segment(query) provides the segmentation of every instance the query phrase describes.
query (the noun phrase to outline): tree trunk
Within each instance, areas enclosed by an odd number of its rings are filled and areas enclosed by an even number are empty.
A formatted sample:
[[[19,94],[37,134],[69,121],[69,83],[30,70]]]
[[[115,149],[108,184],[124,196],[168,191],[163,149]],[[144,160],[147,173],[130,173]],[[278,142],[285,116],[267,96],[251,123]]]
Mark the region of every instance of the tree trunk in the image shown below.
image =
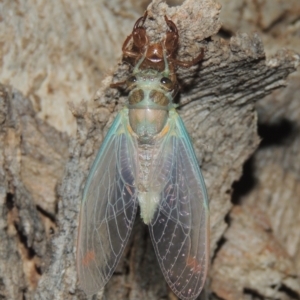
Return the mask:
[[[177,73],[180,84],[179,111],[192,138],[197,157],[202,169],[210,198],[211,242],[211,262],[206,291],[211,299],[300,299],[300,199],[299,131],[300,107],[298,99],[300,76],[298,71],[285,82],[288,75],[296,70],[300,57],[291,50],[278,50],[287,45],[292,49],[299,49],[299,4],[296,0],[284,5],[281,1],[221,1],[224,9],[214,0],[187,0],[182,4],[174,1],[170,6],[160,0],[155,0],[147,6],[145,2],[103,1],[12,1],[6,0],[1,2],[0,40],[2,47],[1,56],[0,91],[0,213],[0,299],[87,299],[78,284],[75,263],[78,217],[83,187],[91,165],[104,137],[116,114],[126,103],[126,95],[109,87],[110,83],[126,79],[132,67],[120,61],[122,43],[131,31],[135,21],[147,7],[148,15],[145,26],[152,42],[159,41],[164,37],[166,29],[165,14],[178,26],[180,45],[178,56],[181,60],[188,60],[205,50],[204,60],[198,65],[189,69],[178,68]],[[106,286],[95,298],[100,299],[177,299],[168,287],[157,263],[147,228],[137,216],[132,235],[115,273]],[[248,30],[262,32],[252,34],[235,32]]]

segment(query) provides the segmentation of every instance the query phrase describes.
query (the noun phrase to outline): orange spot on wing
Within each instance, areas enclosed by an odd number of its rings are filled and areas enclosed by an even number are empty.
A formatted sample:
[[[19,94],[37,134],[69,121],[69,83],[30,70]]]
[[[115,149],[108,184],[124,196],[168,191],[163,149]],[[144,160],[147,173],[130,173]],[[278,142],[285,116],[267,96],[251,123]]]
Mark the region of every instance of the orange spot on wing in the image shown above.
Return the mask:
[[[86,266],[90,264],[91,261],[95,260],[95,255],[94,251],[88,251],[85,256],[84,256],[82,260],[82,264]]]
[[[201,272],[202,268],[201,262],[200,264],[195,258],[189,256],[187,259],[186,264],[187,262],[187,266],[191,267],[191,271],[194,273],[197,273]]]

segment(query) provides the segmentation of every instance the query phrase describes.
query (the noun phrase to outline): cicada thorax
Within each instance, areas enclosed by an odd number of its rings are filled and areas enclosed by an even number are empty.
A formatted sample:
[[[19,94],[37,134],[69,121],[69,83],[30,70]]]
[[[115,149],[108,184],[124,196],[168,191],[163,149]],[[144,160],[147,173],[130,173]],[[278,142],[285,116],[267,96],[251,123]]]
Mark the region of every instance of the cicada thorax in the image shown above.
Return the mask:
[[[152,145],[157,137],[162,131],[166,124],[169,114],[169,110],[172,104],[174,84],[168,77],[164,77],[163,73],[150,69],[146,70],[141,70],[135,75],[130,77],[127,82],[127,86],[131,90],[128,97],[129,119],[129,123],[133,132],[135,133],[139,144],[147,144]]]
[[[169,99],[161,92],[153,90],[144,90],[138,89],[133,91],[129,97],[129,122],[132,129],[136,134],[139,142],[139,144],[153,144],[155,138],[163,129],[165,125],[168,118],[168,111]]]

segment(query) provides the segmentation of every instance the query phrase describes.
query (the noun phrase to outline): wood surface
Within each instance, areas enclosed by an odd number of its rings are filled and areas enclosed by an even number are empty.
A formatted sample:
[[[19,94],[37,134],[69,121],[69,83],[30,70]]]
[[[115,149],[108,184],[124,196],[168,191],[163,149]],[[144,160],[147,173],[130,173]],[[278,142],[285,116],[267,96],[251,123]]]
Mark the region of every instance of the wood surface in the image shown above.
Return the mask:
[[[191,136],[207,187],[210,201],[211,239],[211,263],[204,298],[233,300],[246,299],[300,299],[300,132],[300,75],[297,69],[299,62],[300,2],[296,1],[205,0],[161,1],[89,1],[56,0],[50,1],[13,1],[5,0],[0,3],[0,279],[0,299],[87,299],[78,284],[75,263],[78,216],[83,188],[90,166],[113,119],[126,102],[126,94],[109,87],[110,83],[125,79],[130,72],[131,66],[121,61],[121,46],[137,18],[148,8],[147,32],[153,42],[161,40],[166,32],[165,14],[177,25],[180,35],[180,45],[178,56],[181,60],[189,60],[205,48],[205,59],[198,65],[189,69],[178,68],[177,73],[181,88],[176,100],[181,115]],[[95,299],[131,300],[138,299],[177,299],[168,287],[157,263],[147,228],[137,217],[132,236],[115,274]]]

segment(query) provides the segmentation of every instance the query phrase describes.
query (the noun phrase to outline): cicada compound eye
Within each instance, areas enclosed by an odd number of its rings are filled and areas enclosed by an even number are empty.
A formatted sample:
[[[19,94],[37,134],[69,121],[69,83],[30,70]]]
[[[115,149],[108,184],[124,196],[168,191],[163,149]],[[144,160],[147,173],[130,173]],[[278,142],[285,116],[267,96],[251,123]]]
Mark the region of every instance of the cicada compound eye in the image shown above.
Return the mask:
[[[131,89],[132,89],[135,84],[136,84],[137,80],[136,76],[131,76],[127,79],[126,83],[128,88]]]
[[[167,77],[162,77],[160,81],[160,82],[163,86],[165,88],[168,90],[172,90],[174,87],[174,85],[172,81]]]

